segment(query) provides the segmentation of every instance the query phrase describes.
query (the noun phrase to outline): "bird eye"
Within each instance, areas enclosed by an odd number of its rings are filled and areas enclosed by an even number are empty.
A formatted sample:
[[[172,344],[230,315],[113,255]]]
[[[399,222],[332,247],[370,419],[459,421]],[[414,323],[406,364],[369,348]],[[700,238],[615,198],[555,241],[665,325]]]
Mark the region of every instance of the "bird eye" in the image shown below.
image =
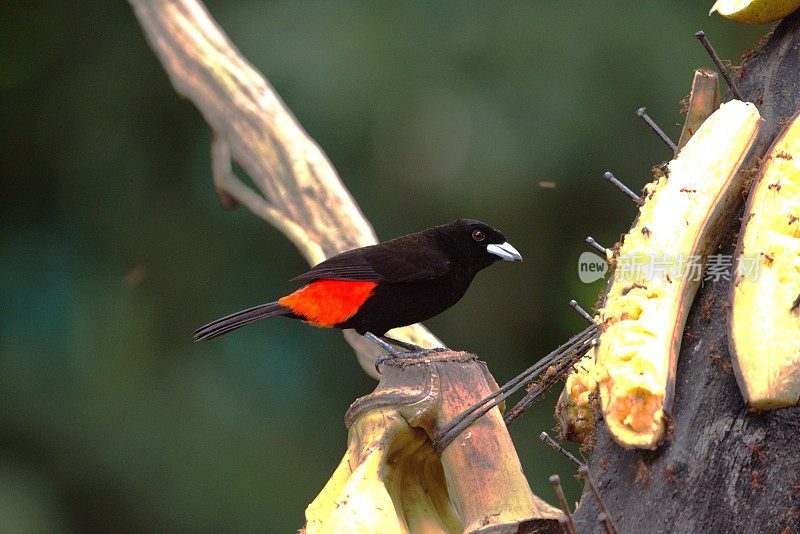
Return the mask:
[[[472,236],[473,240],[479,242],[484,240],[485,238],[485,233],[480,230],[475,230],[472,232]]]

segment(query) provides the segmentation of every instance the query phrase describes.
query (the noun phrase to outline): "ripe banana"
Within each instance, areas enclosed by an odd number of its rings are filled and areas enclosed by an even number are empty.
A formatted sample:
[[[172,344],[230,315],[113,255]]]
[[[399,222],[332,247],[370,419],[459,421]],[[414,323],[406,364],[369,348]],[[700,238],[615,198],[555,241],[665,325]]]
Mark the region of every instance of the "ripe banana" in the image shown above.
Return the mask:
[[[580,444],[582,450],[589,450],[593,446],[595,423],[594,397],[597,391],[597,381],[595,371],[594,351],[590,350],[574,366],[566,381],[565,386],[557,402],[555,415],[559,425],[559,437],[563,440],[568,440]]]
[[[668,166],[666,173],[645,187],[645,200],[636,223],[625,236],[616,259],[616,267],[606,299],[596,318],[602,332],[595,354],[602,409],[606,423],[614,439],[624,447],[654,449],[665,431],[664,419],[672,405],[676,364],[685,321],[700,281],[703,261],[716,245],[739,200],[744,174],[737,171],[754,141],[762,120],[754,104],[732,101],[723,105],[707,119]]]
[[[772,409],[796,405],[800,397],[800,117],[799,113],[776,139],[762,164],[746,205],[743,228],[739,238],[736,275],[731,287],[732,307],[729,338],[735,374],[741,391],[748,405],[758,409]]]
[[[583,450],[588,450],[593,446],[595,417],[593,400],[597,390],[594,356],[594,351],[589,351],[573,368],[566,381],[565,387],[557,400],[555,416],[559,424],[560,438],[581,444]],[[694,72],[691,91],[686,103],[686,117],[678,144],[678,151],[684,147],[703,123],[720,105],[720,94],[718,77],[715,72],[700,68]],[[614,265],[614,251],[610,250],[606,252],[609,260]]]
[[[800,6],[800,0],[717,0],[710,10],[709,15],[715,11],[726,18],[747,24],[763,24],[781,19],[796,11]]]

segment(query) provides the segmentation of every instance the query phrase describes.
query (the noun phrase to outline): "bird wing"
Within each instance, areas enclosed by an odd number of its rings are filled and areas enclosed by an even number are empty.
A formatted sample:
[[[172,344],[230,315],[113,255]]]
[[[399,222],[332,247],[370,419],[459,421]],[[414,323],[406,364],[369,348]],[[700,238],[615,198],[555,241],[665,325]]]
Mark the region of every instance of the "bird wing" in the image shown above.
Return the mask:
[[[369,281],[392,283],[417,281],[434,279],[448,273],[450,266],[450,261],[446,253],[420,239],[398,239],[345,252],[332,257],[322,262],[307,272],[292,279],[294,281],[310,281],[320,279]]]

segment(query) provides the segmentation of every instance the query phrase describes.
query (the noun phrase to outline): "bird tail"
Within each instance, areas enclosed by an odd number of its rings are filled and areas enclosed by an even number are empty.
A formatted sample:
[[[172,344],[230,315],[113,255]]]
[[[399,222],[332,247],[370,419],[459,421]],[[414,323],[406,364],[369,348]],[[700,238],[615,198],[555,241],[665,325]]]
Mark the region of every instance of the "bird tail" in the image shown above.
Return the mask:
[[[279,316],[292,315],[291,309],[281,305],[277,302],[271,302],[243,310],[221,318],[199,328],[193,332],[193,340],[200,341],[211,339],[222,335],[256,321],[270,317]]]

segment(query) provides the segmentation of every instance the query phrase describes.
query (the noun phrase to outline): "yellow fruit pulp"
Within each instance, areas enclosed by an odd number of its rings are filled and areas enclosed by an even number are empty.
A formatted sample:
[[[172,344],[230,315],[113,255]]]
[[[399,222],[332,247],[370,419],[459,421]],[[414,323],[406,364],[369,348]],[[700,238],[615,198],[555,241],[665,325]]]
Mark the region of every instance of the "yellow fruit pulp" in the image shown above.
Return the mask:
[[[747,207],[734,288],[730,337],[736,376],[745,399],[752,408],[769,409],[795,405],[800,397],[800,305],[800,248],[800,120],[796,119],[779,137],[764,162]]]
[[[755,105],[732,100],[723,105],[706,120],[668,167],[668,173],[645,187],[645,201],[635,225],[625,236],[617,257],[614,278],[598,320],[602,333],[595,353],[602,410],[612,436],[621,446],[654,449],[664,433],[664,416],[671,408],[677,358],[685,320],[700,281],[703,260],[719,239],[718,224],[731,215],[741,189],[743,176],[736,172],[756,137],[761,121]]]
[[[763,24],[782,19],[800,8],[800,0],[718,0],[711,9],[709,13],[717,12],[723,17],[743,23],[748,24]]]

